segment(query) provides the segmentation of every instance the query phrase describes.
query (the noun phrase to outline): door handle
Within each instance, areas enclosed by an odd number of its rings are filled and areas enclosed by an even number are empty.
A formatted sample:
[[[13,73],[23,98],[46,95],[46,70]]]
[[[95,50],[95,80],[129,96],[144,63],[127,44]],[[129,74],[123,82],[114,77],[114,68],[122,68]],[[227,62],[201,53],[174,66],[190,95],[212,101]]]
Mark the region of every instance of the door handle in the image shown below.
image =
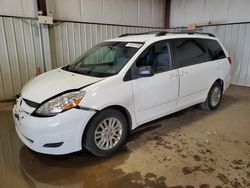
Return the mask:
[[[170,79],[174,79],[173,80],[177,78],[179,76],[175,74],[171,74],[170,77]]]
[[[184,71],[180,73],[180,76],[184,77],[189,74],[187,73],[189,72],[184,72]]]

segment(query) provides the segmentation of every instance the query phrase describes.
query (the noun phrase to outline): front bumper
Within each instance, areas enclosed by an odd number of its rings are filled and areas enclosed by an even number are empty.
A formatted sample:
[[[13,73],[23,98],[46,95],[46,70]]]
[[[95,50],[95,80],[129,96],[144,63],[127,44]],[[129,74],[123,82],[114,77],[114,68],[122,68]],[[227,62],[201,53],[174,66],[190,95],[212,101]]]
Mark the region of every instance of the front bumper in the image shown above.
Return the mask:
[[[52,117],[36,117],[32,116],[24,111],[22,109],[19,105],[15,105],[13,109],[13,116],[15,124],[16,131],[19,137],[26,146],[35,151],[41,153],[58,155],[71,153],[82,149],[82,136],[85,128],[87,124],[90,119],[95,113],[95,111],[91,111],[79,109],[72,109]]]

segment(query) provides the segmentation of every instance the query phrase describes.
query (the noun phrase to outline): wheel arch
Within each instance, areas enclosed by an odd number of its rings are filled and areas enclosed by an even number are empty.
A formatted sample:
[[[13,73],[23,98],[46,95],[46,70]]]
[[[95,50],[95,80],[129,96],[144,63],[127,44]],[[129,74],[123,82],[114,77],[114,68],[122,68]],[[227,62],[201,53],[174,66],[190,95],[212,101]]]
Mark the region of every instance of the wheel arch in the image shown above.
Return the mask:
[[[132,129],[132,118],[129,111],[124,107],[119,105],[110,105],[112,106],[108,106],[98,111],[91,117],[86,126],[83,132],[82,137],[82,144],[83,144],[84,138],[87,132],[87,130],[91,121],[95,118],[98,113],[104,110],[109,109],[114,109],[122,113],[125,117],[127,121],[128,125],[128,134]],[[81,147],[84,148],[83,146]]]
[[[120,105],[112,105],[107,107],[106,107],[103,109],[101,110],[110,109],[114,109],[122,113],[125,117],[127,121],[128,125],[128,131],[129,133],[132,129],[132,118],[129,111],[124,107]]]
[[[223,79],[219,78],[216,80],[215,81],[213,84],[215,83],[219,83],[222,87],[222,93],[224,90],[224,83]]]

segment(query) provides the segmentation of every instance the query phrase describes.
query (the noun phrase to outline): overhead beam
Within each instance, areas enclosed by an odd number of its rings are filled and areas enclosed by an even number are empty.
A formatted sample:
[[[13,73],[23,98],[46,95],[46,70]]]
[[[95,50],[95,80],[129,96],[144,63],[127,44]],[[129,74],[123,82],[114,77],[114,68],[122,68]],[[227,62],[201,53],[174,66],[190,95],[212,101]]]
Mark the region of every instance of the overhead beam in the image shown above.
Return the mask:
[[[38,11],[41,11],[43,13],[41,14],[39,15],[47,16],[47,9],[46,4],[46,0],[37,0]]]
[[[164,28],[167,29],[170,27],[170,14],[171,0],[166,0],[165,7],[165,19]]]

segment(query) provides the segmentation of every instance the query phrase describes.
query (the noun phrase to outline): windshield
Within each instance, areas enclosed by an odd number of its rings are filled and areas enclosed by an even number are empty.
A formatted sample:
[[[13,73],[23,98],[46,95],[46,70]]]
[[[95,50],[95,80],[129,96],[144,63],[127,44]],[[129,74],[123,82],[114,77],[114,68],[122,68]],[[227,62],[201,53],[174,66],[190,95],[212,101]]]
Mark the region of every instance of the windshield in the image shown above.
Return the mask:
[[[79,57],[71,64],[63,68],[63,69],[68,71],[86,75],[91,76],[100,77],[104,77],[111,76],[117,74],[140,48],[143,44],[143,43],[118,42],[104,42],[95,46],[85,53]]]

